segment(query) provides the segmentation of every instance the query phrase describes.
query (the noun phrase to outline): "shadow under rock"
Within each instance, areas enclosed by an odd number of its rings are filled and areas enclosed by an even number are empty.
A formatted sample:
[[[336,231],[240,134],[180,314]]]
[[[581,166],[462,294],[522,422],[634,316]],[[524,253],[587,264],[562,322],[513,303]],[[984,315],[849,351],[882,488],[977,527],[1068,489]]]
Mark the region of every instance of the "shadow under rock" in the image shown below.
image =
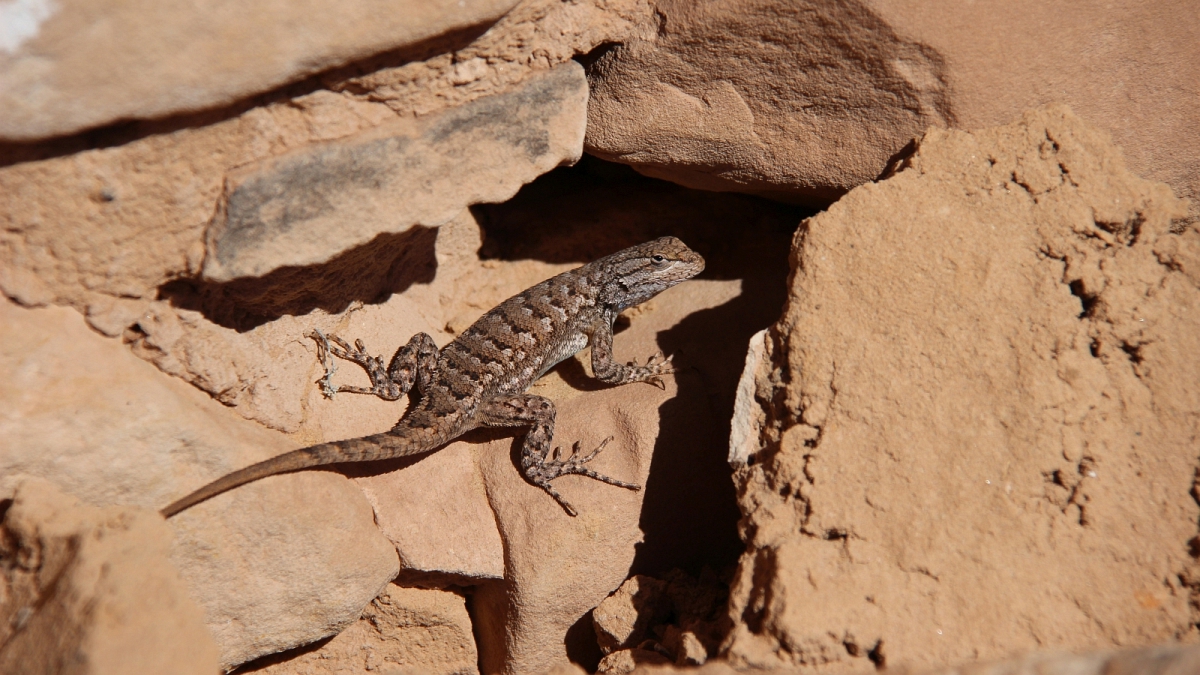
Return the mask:
[[[736,530],[739,517],[731,469],[726,461],[734,398],[750,336],[777,319],[784,305],[791,235],[799,222],[813,211],[745,195],[699,191],[645,177],[624,166],[587,156],[576,166],[556,170],[525,186],[509,203],[471,207],[485,234],[481,257],[509,260],[536,259],[554,263],[585,262],[659,236],[676,235],[707,259],[702,279],[741,280],[741,294],[719,306],[697,311],[658,335],[658,346],[665,354],[675,354],[679,394],[659,408],[660,426],[639,523],[645,535],[629,572],[659,576],[676,566],[694,574],[706,565],[718,570],[734,564],[743,547]],[[583,391],[606,387],[588,377],[577,360],[568,358],[557,370],[568,384]]]
[[[124,120],[72,134],[28,142],[14,141],[0,142],[0,168],[24,162],[45,160],[90,150],[116,147],[153,136],[170,134],[177,131],[214,125],[239,116],[252,109],[301,97],[322,90],[344,91],[351,94],[364,95],[368,93],[355,79],[381,70],[398,67],[463,49],[492,27],[495,22],[486,22],[449,31],[419,42],[341,65],[230,103],[192,112],[183,112],[156,119]]]
[[[343,252],[326,263],[300,267],[283,267],[261,277],[247,278],[219,283],[193,279],[178,279],[159,288],[159,297],[180,308],[198,311],[215,324],[244,332],[285,315],[300,316],[319,308],[335,315],[356,302],[371,304],[384,302],[393,294],[402,292],[416,283],[431,283],[437,271],[436,246],[437,228],[415,227],[399,234],[380,234],[368,243]]]

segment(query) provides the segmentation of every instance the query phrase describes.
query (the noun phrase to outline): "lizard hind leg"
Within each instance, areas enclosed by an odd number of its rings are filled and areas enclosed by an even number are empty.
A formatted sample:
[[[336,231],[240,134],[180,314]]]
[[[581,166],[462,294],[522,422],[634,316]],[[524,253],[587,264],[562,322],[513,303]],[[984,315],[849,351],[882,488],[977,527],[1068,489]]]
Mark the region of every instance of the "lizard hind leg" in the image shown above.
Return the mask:
[[[577,510],[562,497],[549,481],[564,475],[577,474],[617,486],[633,490],[641,490],[639,485],[618,480],[588,469],[585,465],[597,456],[613,438],[609,436],[591,453],[583,457],[579,457],[579,442],[574,443],[571,455],[566,459],[561,459],[561,448],[551,449],[556,412],[553,403],[544,397],[531,394],[524,394],[494,400],[485,405],[480,412],[480,421],[487,426],[529,426],[521,448],[521,468],[526,479],[546,492],[558,502],[570,516],[577,516]]]
[[[389,401],[397,400],[416,385],[419,392],[424,392],[433,378],[439,352],[432,338],[426,333],[416,333],[404,347],[399,348],[386,368],[382,357],[369,355],[362,340],[356,340],[353,347],[336,335],[327,335],[315,329],[307,336],[317,341],[319,357],[326,369],[326,374],[322,379],[323,392],[327,398],[332,398],[338,391],[374,395]],[[332,376],[336,370],[336,364],[331,360],[330,356],[354,362],[366,371],[371,381],[371,387],[332,384]]]

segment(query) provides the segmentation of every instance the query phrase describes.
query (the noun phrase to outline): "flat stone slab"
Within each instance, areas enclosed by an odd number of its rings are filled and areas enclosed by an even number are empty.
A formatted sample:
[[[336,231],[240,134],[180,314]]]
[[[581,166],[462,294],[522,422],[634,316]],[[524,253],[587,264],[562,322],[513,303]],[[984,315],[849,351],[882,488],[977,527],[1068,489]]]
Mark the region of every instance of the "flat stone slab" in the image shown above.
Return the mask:
[[[582,153],[588,91],[583,69],[578,63],[570,62],[530,78],[517,88],[421,118],[400,120],[349,140],[316,145],[250,166],[228,177],[223,208],[209,229],[203,277],[214,282],[263,275],[281,267],[320,264],[347,249],[368,242],[381,233],[401,233],[417,225],[438,226],[451,220],[469,204],[505,201],[527,182],[560,165],[575,163]]]
[[[352,0],[336,3],[271,1],[248,4],[227,0],[199,4],[181,0],[32,0],[0,4],[0,111],[0,140],[27,141],[68,134],[129,119],[148,119],[218,107],[352,61],[428,40],[452,31],[492,23],[517,4],[516,0]]]

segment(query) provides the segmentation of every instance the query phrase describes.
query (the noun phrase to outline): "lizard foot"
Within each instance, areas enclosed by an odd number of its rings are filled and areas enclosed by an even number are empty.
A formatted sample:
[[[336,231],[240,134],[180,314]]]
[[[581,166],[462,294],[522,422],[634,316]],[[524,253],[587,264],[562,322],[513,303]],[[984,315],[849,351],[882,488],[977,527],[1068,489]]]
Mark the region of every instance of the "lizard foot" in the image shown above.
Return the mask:
[[[531,469],[530,476],[534,483],[551,495],[570,515],[575,516],[577,512],[551,485],[549,481],[564,475],[574,474],[584,476],[613,485],[636,491],[641,489],[640,485],[618,480],[589,469],[585,465],[597,456],[615,437],[609,436],[594,450],[584,457],[580,457],[580,445],[578,441],[573,444],[570,456],[561,460],[562,447],[555,448],[551,458],[544,459]]]
[[[636,369],[641,377],[637,381],[646,382],[661,389],[665,390],[665,383],[660,376],[677,372],[672,365],[673,355],[664,357],[663,353],[660,351],[650,357],[644,366],[638,365],[636,360],[629,363],[630,366]]]
[[[390,401],[398,400],[403,393],[399,385],[390,378],[383,358],[366,354],[365,345],[362,340],[356,340],[353,347],[336,335],[327,336],[319,330],[315,329],[307,336],[317,341],[319,356],[326,369],[326,374],[321,381],[323,394],[331,400],[337,392],[345,392],[375,395]],[[343,385],[332,384],[332,376],[336,370],[336,363],[329,359],[329,355],[356,363],[366,371],[372,382],[371,388]]]

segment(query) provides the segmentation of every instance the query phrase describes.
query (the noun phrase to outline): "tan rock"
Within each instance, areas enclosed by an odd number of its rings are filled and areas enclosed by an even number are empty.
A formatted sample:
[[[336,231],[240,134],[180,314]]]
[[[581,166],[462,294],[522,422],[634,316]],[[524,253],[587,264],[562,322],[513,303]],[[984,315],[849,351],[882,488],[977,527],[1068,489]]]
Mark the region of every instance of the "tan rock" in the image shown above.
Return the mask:
[[[382,594],[368,605],[360,619],[345,630],[317,648],[288,659],[280,660],[253,671],[262,675],[333,675],[352,672],[417,673],[432,675],[478,675],[477,655],[465,598],[461,593],[435,589],[406,588],[390,583]]]
[[[45,477],[93,504],[133,504],[156,509],[220,474],[295,447],[297,443],[242,419],[187,384],[165,376],[118,344],[89,330],[75,311],[67,308],[23,309],[5,301],[0,306],[0,401],[6,401],[0,421],[0,495],[10,496],[20,481],[29,476]],[[332,472],[309,472],[263,481],[205,503],[169,521],[176,534],[170,555],[191,595],[204,608],[206,620],[221,649],[221,663],[227,666],[328,636],[354,620],[397,571],[396,552],[374,525],[370,506],[349,480]]]
[[[663,647],[669,652],[675,655],[675,664],[682,666],[701,666],[708,660],[708,650],[696,634],[691,631],[684,631],[673,625],[667,625],[662,640]]]
[[[414,44],[454,31],[492,23],[514,6],[518,0],[415,1],[400,3],[364,0],[339,4],[274,2],[256,3],[251,9],[237,2],[222,2],[201,6],[182,1],[93,3],[73,0],[22,3],[5,9],[0,24],[0,108],[7,112],[0,121],[0,139],[25,141],[67,134],[128,119],[148,119],[218,107],[343,64]]]
[[[1149,4],[1132,0],[1065,5],[1024,0],[1015,3],[907,2],[887,0],[820,2],[778,2],[774,0],[722,0],[702,3],[658,0],[661,30],[649,37],[624,43],[603,55],[590,70],[591,90],[587,152],[633,165],[644,173],[696,187],[767,194],[817,202],[880,176],[890,159],[931,124],[973,129],[1005,123],[1027,108],[1053,102],[1067,103],[1083,118],[1111,133],[1128,154],[1132,170],[1170,184],[1179,195],[1193,199],[1192,219],[1200,213],[1200,120],[1188,92],[1200,76],[1200,26],[1178,19],[1196,12],[1189,0]]]
[[[680,488],[646,484],[651,462],[667,462],[672,457],[684,457],[695,446],[684,437],[667,439],[660,435],[658,409],[671,405],[670,423],[705,429],[703,383],[695,371],[683,370],[667,382],[665,390],[644,384],[577,392],[559,377],[546,377],[529,390],[554,400],[558,411],[554,440],[568,452],[576,439],[587,453],[610,434],[616,438],[592,464],[595,471],[646,486],[646,491],[634,492],[579,476],[564,477],[555,486],[580,513],[576,518],[565,517],[561,507],[542,491],[528,484],[516,469],[513,458],[519,447],[513,439],[506,438],[475,446],[487,492],[505,548],[506,571],[503,585],[483,587],[477,594],[481,659],[484,672],[537,673],[568,660],[569,630],[624,581],[644,536],[638,514],[644,509],[643,498],[661,500],[655,493]],[[642,359],[659,349],[655,337],[693,313],[724,304],[737,292],[730,282],[692,280],[663,294],[616,339],[616,357],[622,361]]]
[[[665,620],[670,610],[669,598],[665,596],[666,582],[643,575],[634,575],[628,579],[611,595],[603,601],[593,610],[592,618],[600,648],[606,654],[616,650],[631,648],[640,644],[646,637],[647,629]]]
[[[167,559],[172,533],[156,513],[136,507],[89,507],[62,493],[55,485],[40,479],[27,479],[20,484],[0,523],[0,665],[0,672],[29,675],[66,673],[128,675],[172,673],[213,675],[219,671],[216,647],[204,624],[204,615]]]
[[[521,119],[522,129],[504,138],[560,142],[574,133],[570,145],[541,156],[539,142],[513,146],[493,137],[457,158],[480,167],[494,159],[491,177],[455,175],[456,185],[409,214],[441,225],[474,199],[506,199],[522,181],[578,155],[583,111],[551,129],[519,113],[547,109],[527,80],[561,83],[561,74],[578,85],[578,69],[569,60],[634,29],[649,11],[645,1],[559,3],[555,0],[529,0],[465,49],[330,84],[336,91],[324,89],[205,124],[138,126],[113,138],[102,134],[37,145],[0,147],[0,193],[14,197],[0,203],[0,291],[25,305],[66,304],[83,311],[93,327],[107,335],[122,336],[163,370],[191,382],[246,417],[289,433],[301,429],[304,384],[294,378],[311,364],[312,348],[301,338],[314,324],[286,323],[319,309],[338,314],[357,302],[382,298],[432,279],[438,266],[431,231],[396,217],[385,194],[363,186],[345,191],[345,176],[321,172],[328,157],[368,159],[372,142],[399,143],[410,133],[449,132],[455,120],[475,114],[458,132],[413,137],[416,142],[451,148],[454,138],[501,130],[505,123]],[[282,238],[294,246],[296,239],[277,226],[288,223],[334,222],[338,227],[308,236],[300,250],[271,257]],[[287,267],[260,278],[223,283],[199,282],[202,268],[219,279],[301,261],[328,261],[304,268]],[[309,173],[307,201],[282,188],[279,171]],[[432,154],[418,157],[428,171],[455,158]],[[261,194],[269,209],[246,198],[256,185],[269,193],[273,184],[280,194]],[[516,155],[481,152],[480,147],[515,149]],[[384,183],[389,167],[367,162]],[[465,65],[478,79],[462,82]],[[263,234],[243,226],[263,222]],[[231,256],[225,270],[215,254]],[[229,214],[243,227],[227,228]],[[554,76],[537,76],[565,64]],[[206,241],[212,254],[205,269]],[[353,246],[345,253],[329,246]],[[516,106],[505,108],[494,95]],[[522,162],[532,173],[515,170]]]
[[[597,672],[604,675],[625,675],[634,671],[640,666],[655,666],[668,665],[672,662],[665,656],[652,650],[637,648],[619,650],[606,655],[601,661]]]
[[[951,112],[938,56],[918,42],[898,35],[859,2],[810,3],[769,0],[721,0],[696,4],[685,0],[656,1],[662,28],[651,38],[630,41],[608,51],[590,68],[591,91],[586,150],[601,157],[634,165],[642,173],[702,189],[748,192],[816,203],[829,202],[847,189],[879,176],[891,156],[930,125],[947,123]]]
[[[737,667],[821,666],[837,672],[880,666],[918,668],[1051,646],[1133,644],[1195,635],[1184,573],[1191,561],[1182,543],[1194,537],[1200,511],[1192,498],[1195,426],[1200,394],[1200,287],[1165,257],[1188,247],[1176,228],[1186,208],[1166,187],[1131,175],[1109,138],[1059,106],[1027,113],[1019,123],[974,133],[931,130],[903,170],[887,180],[856,189],[824,213],[805,222],[795,236],[789,301],[782,320],[767,334],[766,357],[753,376],[763,413],[760,448],[736,474],[747,550],[732,589],[730,615],[736,625],[723,651]]]
[[[504,550],[493,512],[488,503],[482,477],[469,445],[458,442],[429,455],[411,460],[395,462],[396,470],[383,473],[373,471],[356,479],[374,508],[377,523],[383,533],[396,545],[402,570],[409,572],[434,572],[450,575],[462,583],[488,579],[502,579],[504,575]]]
[[[1085,654],[1035,653],[998,662],[969,664],[949,669],[937,669],[930,671],[925,675],[1136,675],[1153,673],[1157,675],[1184,675],[1200,671],[1200,648],[1195,646],[1163,645],[1142,649],[1129,649],[1117,652],[1101,652]]]
[[[1128,649],[1116,652],[1098,652],[1075,654],[1038,652],[1001,661],[981,663],[977,662],[920,672],[924,675],[1150,675],[1184,675],[1196,672],[1200,664],[1200,647],[1178,645],[1163,645],[1142,649]],[[639,675],[671,675],[675,673],[691,673],[697,675],[732,675],[738,672],[725,661],[712,661],[700,668],[684,668],[667,665],[640,665],[633,671]],[[794,668],[755,670],[759,675],[784,675],[797,672]],[[873,667],[850,671],[865,674],[875,672]]]
[[[586,115],[587,86],[581,65],[570,61],[551,70],[531,75],[518,87],[414,120],[402,119],[348,139],[313,145],[229,174],[221,212],[209,228],[203,278],[221,283],[239,277],[260,277],[281,267],[320,264],[383,233],[399,233],[418,225],[437,226],[448,222],[470,204],[506,201],[522,185],[559,165],[575,163],[581,155]]]

